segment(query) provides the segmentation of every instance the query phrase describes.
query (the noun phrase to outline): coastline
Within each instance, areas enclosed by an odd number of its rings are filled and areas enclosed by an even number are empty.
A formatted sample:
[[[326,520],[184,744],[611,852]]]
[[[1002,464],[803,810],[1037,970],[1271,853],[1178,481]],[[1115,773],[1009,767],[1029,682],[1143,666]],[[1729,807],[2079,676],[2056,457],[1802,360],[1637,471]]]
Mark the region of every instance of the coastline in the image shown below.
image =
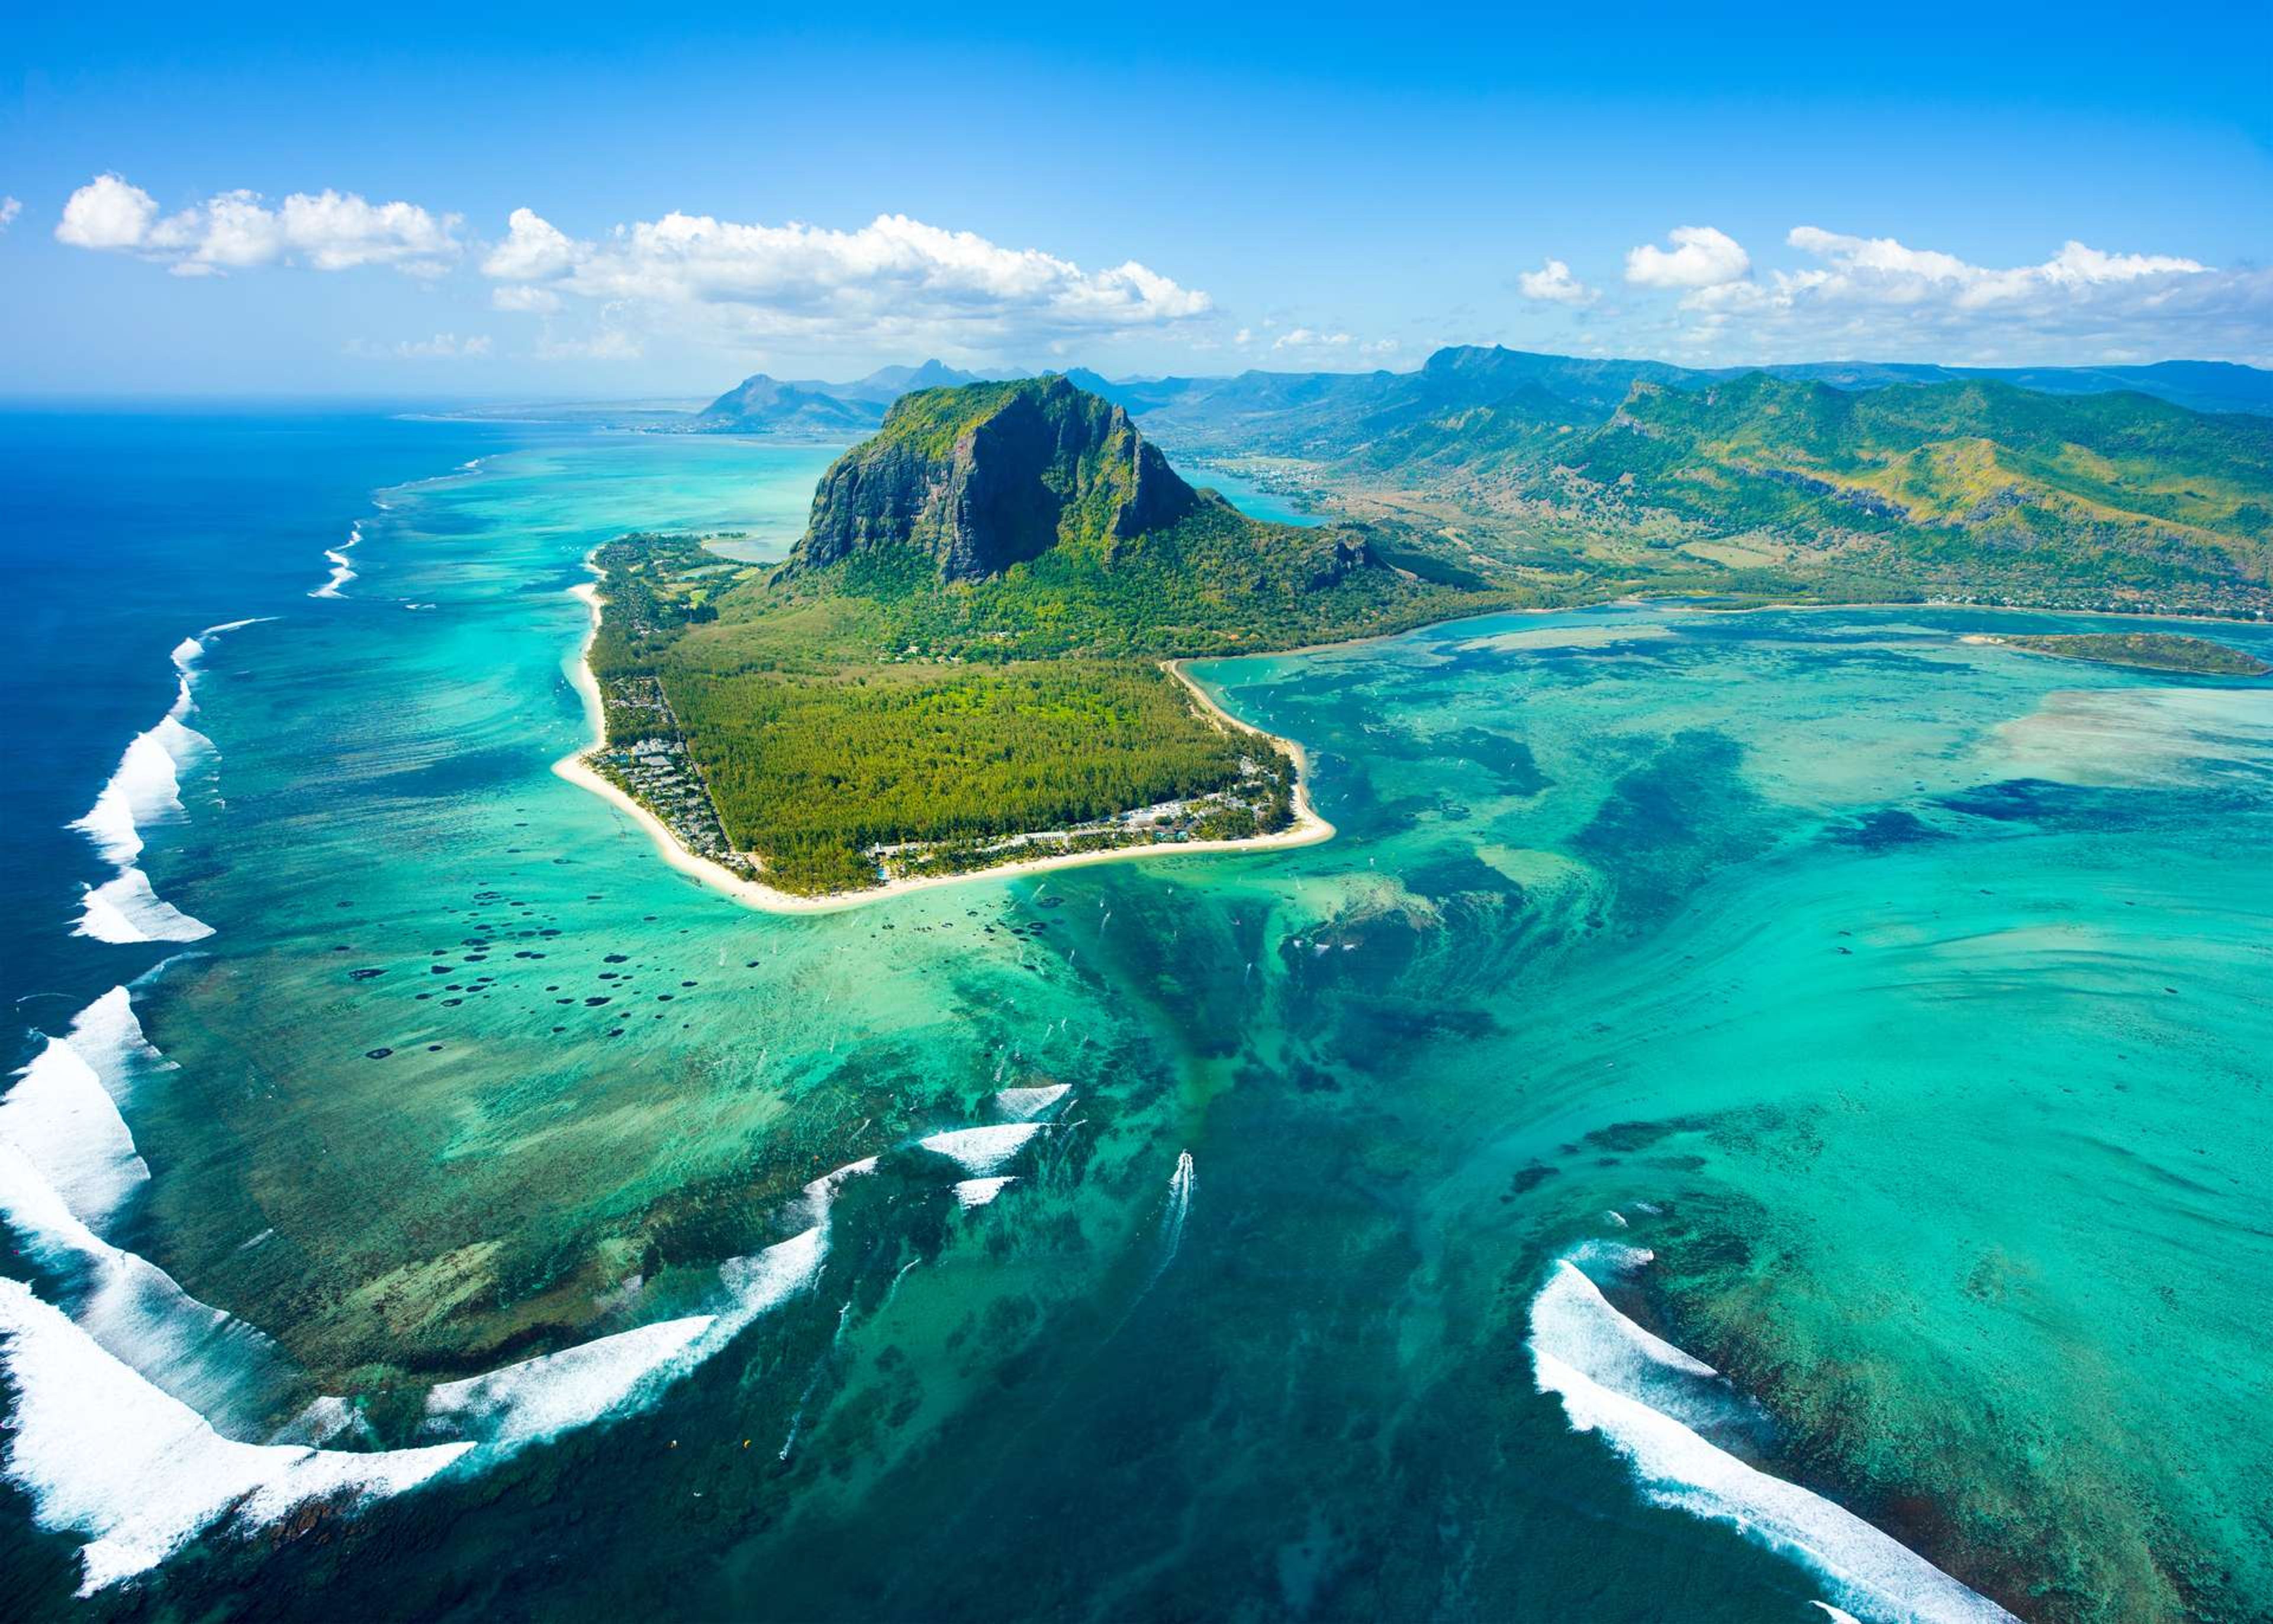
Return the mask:
[[[1160,669],[1182,685],[1203,711],[1224,726],[1284,749],[1294,762],[1294,823],[1287,829],[1244,839],[1143,845],[1035,857],[960,872],[892,879],[861,890],[808,898],[742,878],[688,850],[656,816],[585,763],[584,756],[604,744],[604,723],[599,687],[589,666],[589,653],[600,625],[599,567],[589,553],[583,563],[596,578],[567,589],[590,611],[586,636],[565,670],[584,702],[591,730],[590,742],[552,764],[554,775],[593,794],[624,813],[646,833],[664,863],[696,882],[759,911],[791,916],[837,912],[908,893],[985,879],[1004,879],[1099,863],[1197,854],[1220,855],[1301,848],[1330,841],[1338,831],[1317,812],[1309,793],[1310,762],[1303,745],[1244,722],[1223,708],[1185,669],[1193,660],[1249,657],[1240,654],[1182,657],[1160,661]],[[1503,607],[1412,627],[1283,650],[1253,651],[1279,656],[1319,653],[1381,642],[1415,632],[1507,616],[1564,614],[1609,607],[1686,609],[1697,613],[1737,615],[1774,611],[1942,610],[2117,619],[2165,620],[2228,625],[2266,625],[2233,618],[1938,602],[1764,602],[1729,608],[1630,594],[1578,605]]]
[[[1104,862],[1198,854],[1230,854],[1281,849],[1321,843],[1334,837],[1336,829],[1315,811],[1308,792],[1309,758],[1302,745],[1263,731],[1229,715],[1174,660],[1161,665],[1219,723],[1284,748],[1295,762],[1294,822],[1287,829],[1249,838],[1140,845],[1030,858],[961,872],[898,879],[860,890],[815,897],[801,896],[734,874],[686,849],[660,819],[587,764],[584,756],[605,744],[604,702],[588,658],[600,625],[599,569],[591,553],[583,561],[595,578],[567,589],[589,611],[586,635],[563,670],[583,701],[590,730],[589,742],[552,763],[553,775],[589,792],[627,816],[645,833],[666,864],[700,884],[755,910],[788,916],[838,912],[912,892],[977,880],[1009,878]]]

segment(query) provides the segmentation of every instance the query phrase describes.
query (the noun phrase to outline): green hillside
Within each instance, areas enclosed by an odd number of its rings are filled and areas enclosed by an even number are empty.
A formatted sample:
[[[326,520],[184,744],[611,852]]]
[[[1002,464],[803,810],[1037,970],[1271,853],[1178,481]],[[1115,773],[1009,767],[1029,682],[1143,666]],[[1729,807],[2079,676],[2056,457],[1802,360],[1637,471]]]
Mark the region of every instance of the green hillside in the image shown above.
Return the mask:
[[[1056,830],[1066,848],[1253,834],[1285,826],[1291,814],[1293,766],[1261,741],[1200,711],[1159,662],[1170,657],[1273,648],[1393,631],[1508,601],[1393,565],[1362,526],[1309,529],[1257,522],[1182,479],[1120,408],[1054,377],[920,392],[901,398],[875,437],[847,453],[820,482],[809,528],[782,566],[732,565],[687,537],[629,537],[601,550],[605,613],[591,661],[609,700],[606,771],[680,823],[689,844],[754,855],[769,884],[809,894],[860,887],[891,874],[939,872],[1039,854],[1017,837]],[[1119,813],[1168,803],[1178,808],[1148,834],[1114,821]],[[690,800],[696,778],[716,822]]]

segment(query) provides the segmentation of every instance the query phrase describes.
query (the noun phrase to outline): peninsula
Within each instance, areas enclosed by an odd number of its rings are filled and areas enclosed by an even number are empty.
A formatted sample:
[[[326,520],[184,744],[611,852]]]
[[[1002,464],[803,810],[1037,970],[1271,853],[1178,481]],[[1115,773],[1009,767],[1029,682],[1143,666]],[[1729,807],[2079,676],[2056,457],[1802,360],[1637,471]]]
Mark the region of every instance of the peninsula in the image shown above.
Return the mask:
[[[2159,671],[2236,677],[2256,677],[2273,672],[2273,666],[2229,644],[2199,637],[2158,632],[2111,632],[1987,636],[1977,640],[2024,651],[2093,662]]]
[[[1181,478],[1121,408],[1054,376],[910,393],[821,478],[806,532],[782,565],[724,559],[694,535],[629,535],[596,550],[596,625],[586,658],[598,702],[599,745],[562,770],[637,812],[688,869],[761,906],[820,907],[977,872],[1135,855],[1304,843],[1332,833],[1308,805],[1298,749],[1234,721],[1208,701],[1176,663],[1189,657],[1264,652],[1391,632],[1501,605],[1507,595],[1425,577],[1356,523],[1314,529],[1260,522]]]

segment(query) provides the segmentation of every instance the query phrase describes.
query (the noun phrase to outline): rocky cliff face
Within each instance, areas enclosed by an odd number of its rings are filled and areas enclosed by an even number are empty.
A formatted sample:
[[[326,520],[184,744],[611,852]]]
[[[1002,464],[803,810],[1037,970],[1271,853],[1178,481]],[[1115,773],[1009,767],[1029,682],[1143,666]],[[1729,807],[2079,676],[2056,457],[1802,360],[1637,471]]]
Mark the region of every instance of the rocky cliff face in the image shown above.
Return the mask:
[[[788,573],[824,567],[865,550],[912,546],[927,553],[945,582],[980,580],[1061,545],[1097,549],[1109,564],[1118,543],[1184,519],[1203,501],[1135,428],[1124,409],[1054,377],[910,393],[894,405],[878,435],[843,456],[825,475],[815,495],[809,528],[791,556]]]

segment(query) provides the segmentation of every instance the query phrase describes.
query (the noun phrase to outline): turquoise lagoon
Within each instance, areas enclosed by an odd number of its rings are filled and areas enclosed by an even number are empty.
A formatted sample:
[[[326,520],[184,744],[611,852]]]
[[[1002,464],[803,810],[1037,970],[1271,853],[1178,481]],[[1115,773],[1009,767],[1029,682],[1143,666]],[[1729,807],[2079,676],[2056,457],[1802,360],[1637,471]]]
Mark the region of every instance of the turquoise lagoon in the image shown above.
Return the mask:
[[[1666,605],[1473,620],[1369,645],[1198,667],[1234,712],[1309,745],[1332,842],[1272,855],[1151,858],[955,886],[821,917],[754,914],[667,869],[638,828],[549,772],[589,727],[572,685],[585,552],[626,528],[735,529],[748,557],[787,548],[828,450],[492,427],[473,467],[352,497],[343,580],[311,535],[303,584],[176,655],[188,698],[161,737],[180,808],[145,778],[115,794],[141,842],[106,939],[29,917],[26,984],[85,989],[26,1006],[25,1070],[0,1114],[12,1261],[0,1294],[12,1394],[6,1549],[25,1612],[522,1616],[1557,1618],[2249,1618],[2273,1605],[2262,1316],[2268,1300],[2273,690],[2070,664],[1966,640],[2052,621],[1942,609],[1723,613]],[[119,879],[118,843],[73,835],[89,884]],[[97,771],[56,825],[97,802]]]

